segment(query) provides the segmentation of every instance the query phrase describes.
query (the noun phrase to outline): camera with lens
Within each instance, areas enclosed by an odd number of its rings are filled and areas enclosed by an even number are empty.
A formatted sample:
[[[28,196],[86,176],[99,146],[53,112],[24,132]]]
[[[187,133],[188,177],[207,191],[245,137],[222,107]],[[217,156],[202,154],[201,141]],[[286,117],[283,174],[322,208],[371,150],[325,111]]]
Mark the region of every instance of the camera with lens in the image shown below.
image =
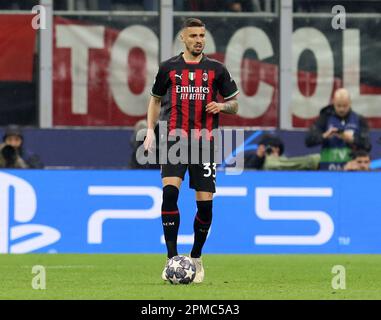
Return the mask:
[[[276,135],[272,134],[265,134],[259,143],[265,146],[265,154],[268,155],[273,155],[274,151],[274,148],[279,148],[279,155],[282,155],[284,151],[284,145],[280,137]]]
[[[265,152],[267,155],[271,155],[273,151],[272,148],[272,146],[270,145],[266,145],[265,148]]]
[[[17,159],[17,152],[15,148],[9,145],[5,145],[1,150],[2,155],[5,161],[5,164],[7,168],[11,168],[15,166]]]

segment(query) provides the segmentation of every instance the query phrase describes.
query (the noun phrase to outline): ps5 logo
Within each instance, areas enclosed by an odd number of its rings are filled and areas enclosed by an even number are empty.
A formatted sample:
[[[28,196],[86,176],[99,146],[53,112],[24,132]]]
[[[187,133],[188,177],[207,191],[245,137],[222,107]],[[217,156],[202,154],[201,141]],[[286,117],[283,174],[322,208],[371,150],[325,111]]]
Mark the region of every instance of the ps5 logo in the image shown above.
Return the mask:
[[[325,188],[290,187],[257,187],[255,193],[255,210],[257,215],[260,219],[267,220],[302,221],[315,221],[319,226],[319,231],[314,235],[256,235],[254,241],[256,245],[322,245],[330,241],[334,233],[334,223],[329,214],[323,211],[301,210],[297,211],[293,210],[274,210],[270,208],[270,199],[274,197],[284,197],[282,198],[295,197],[301,198],[308,197],[324,197],[329,198],[333,196],[333,189],[329,187]]]
[[[4,172],[0,172],[0,253],[28,253],[54,243],[60,239],[61,235],[57,230],[48,226],[28,223],[35,217],[37,209],[37,198],[33,187],[27,182],[20,178]],[[10,224],[14,221],[21,224],[14,226]],[[28,238],[17,242],[18,239],[28,236]]]
[[[124,196],[122,197],[131,196],[146,196],[150,197],[153,203],[151,207],[147,209],[103,209],[93,212],[88,221],[88,238],[87,240],[89,244],[101,244],[103,241],[103,225],[105,221],[119,219],[158,219],[161,215],[161,204],[162,192],[160,188],[152,186],[153,187],[129,186],[89,186],[88,190],[88,194],[92,196]]]

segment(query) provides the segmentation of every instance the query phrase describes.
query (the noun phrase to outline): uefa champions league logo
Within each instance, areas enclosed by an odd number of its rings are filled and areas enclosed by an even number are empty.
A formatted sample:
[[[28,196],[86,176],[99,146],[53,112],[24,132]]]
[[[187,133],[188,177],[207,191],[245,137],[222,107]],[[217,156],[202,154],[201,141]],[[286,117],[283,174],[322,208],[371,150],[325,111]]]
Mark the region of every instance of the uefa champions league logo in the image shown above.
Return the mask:
[[[61,235],[59,231],[51,227],[38,224],[32,224],[28,223],[35,217],[37,209],[37,199],[36,194],[32,186],[27,182],[20,178],[4,172],[0,172],[0,253],[28,253],[54,243],[60,239]],[[31,238],[13,243],[21,238],[32,235],[37,234]],[[12,218],[21,225],[11,227]]]

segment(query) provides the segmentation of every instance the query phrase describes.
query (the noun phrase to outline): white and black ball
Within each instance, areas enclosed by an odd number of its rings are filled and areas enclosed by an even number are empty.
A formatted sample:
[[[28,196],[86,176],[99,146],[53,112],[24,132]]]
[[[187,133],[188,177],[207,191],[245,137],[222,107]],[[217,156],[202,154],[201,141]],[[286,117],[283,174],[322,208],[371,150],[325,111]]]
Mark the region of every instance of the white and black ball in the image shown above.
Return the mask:
[[[194,280],[196,273],[196,268],[190,257],[185,256],[177,255],[168,260],[167,266],[165,271],[166,277],[171,284],[190,284]]]

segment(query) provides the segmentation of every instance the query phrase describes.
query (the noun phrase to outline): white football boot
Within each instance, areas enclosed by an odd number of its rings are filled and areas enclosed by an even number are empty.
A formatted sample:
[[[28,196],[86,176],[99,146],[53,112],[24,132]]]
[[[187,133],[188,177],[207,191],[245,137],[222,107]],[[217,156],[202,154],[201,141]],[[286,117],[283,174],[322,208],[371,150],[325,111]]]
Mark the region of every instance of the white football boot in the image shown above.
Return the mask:
[[[199,283],[203,282],[205,274],[204,275],[204,270],[201,256],[200,258],[194,258],[189,255],[189,256],[192,260],[195,265],[196,269],[196,273],[195,277],[193,281],[195,283]]]
[[[168,281],[168,279],[166,277],[166,270],[169,259],[167,258],[165,266],[162,273],[161,277],[164,281]]]

